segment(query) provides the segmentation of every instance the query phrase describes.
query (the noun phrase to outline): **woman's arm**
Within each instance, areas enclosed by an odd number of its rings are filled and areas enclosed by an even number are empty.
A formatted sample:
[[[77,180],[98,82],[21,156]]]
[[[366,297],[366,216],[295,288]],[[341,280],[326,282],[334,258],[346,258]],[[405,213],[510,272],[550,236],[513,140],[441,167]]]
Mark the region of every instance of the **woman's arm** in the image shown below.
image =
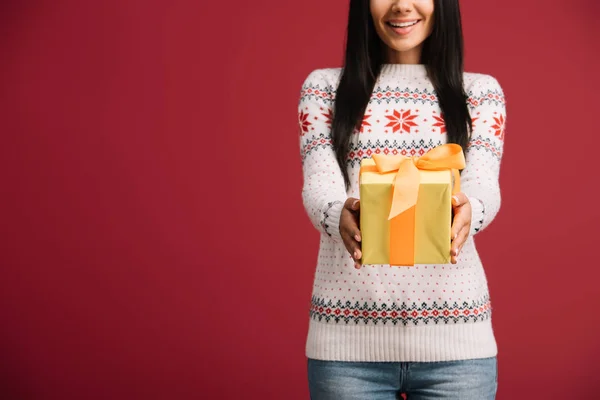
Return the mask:
[[[492,221],[498,212],[501,204],[501,198],[499,184],[499,174],[504,142],[504,129],[506,118],[506,111],[504,93],[499,83],[494,77],[487,75],[482,75],[471,84],[468,93],[468,102],[473,123],[473,129],[469,145],[465,152],[466,160],[466,166],[461,175],[461,190],[469,199],[472,211],[470,234],[473,235],[485,229]]]
[[[334,88],[331,82],[327,81],[323,70],[315,70],[309,74],[302,86],[298,108],[298,118],[303,178],[302,198],[305,209],[313,225],[322,233],[327,235],[338,242],[342,241],[339,228],[340,216],[347,197],[343,176],[336,159],[331,139],[331,125],[334,100]]]

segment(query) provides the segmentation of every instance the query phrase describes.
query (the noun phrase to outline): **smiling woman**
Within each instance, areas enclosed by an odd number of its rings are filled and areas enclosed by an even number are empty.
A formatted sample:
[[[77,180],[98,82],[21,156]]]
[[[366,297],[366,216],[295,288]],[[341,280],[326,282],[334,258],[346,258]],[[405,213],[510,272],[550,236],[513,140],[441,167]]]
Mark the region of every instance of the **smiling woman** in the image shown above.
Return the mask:
[[[399,15],[391,10],[389,0],[370,1],[370,11],[372,16],[375,29],[380,38],[385,44],[386,57],[389,62],[409,64],[419,64],[422,47],[423,42],[430,36],[433,29],[433,20],[434,6],[433,1],[414,1],[414,11],[405,16]],[[392,7],[396,7],[400,5],[392,5]]]
[[[312,71],[303,83],[298,110],[304,184],[302,192],[305,210],[322,237],[314,281],[306,353],[308,357],[309,386],[312,399],[395,399],[402,391],[411,399],[494,399],[497,387],[497,347],[491,323],[491,306],[486,277],[473,237],[491,223],[500,208],[499,170],[504,138],[505,110],[504,93],[493,76],[463,71],[463,38],[458,0],[350,0],[345,61],[343,68],[325,68]],[[391,154],[419,156],[448,143],[459,145],[464,151],[466,165],[461,174],[461,190],[452,197],[451,264],[422,264],[407,269],[384,264],[362,264],[362,233],[359,228],[360,206],[358,177],[362,160],[374,154]]]

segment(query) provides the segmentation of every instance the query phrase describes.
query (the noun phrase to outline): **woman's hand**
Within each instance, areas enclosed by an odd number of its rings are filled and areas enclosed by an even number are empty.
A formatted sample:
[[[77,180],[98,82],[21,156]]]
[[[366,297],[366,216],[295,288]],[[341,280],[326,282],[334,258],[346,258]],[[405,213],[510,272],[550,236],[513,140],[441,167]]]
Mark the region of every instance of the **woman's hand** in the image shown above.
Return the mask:
[[[457,258],[470,233],[471,221],[471,205],[467,197],[464,193],[460,192],[452,196],[453,214],[454,216],[451,231],[452,242],[451,249],[451,260],[452,264],[457,264]]]
[[[355,268],[359,269],[361,266],[362,251],[361,253],[361,237],[359,228],[360,202],[357,198],[348,198],[345,203],[340,216],[339,230],[345,246],[355,262]]]

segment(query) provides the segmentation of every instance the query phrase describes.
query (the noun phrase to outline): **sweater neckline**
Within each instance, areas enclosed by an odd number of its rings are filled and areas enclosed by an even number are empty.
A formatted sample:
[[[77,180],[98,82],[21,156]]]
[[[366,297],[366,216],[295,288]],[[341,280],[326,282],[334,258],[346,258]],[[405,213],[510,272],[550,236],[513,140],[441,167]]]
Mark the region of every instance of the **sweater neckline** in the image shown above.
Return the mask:
[[[381,69],[380,74],[388,76],[393,78],[397,77],[416,78],[422,78],[427,77],[427,70],[425,64],[409,64],[389,63],[385,63],[381,65]]]

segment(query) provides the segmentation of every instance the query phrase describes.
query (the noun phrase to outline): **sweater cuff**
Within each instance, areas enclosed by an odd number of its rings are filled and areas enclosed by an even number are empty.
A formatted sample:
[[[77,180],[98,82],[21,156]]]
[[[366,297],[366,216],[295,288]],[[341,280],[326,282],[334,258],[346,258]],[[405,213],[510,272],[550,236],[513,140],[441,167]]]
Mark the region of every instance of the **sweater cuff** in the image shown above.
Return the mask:
[[[472,236],[479,232],[483,228],[485,212],[485,207],[482,201],[474,197],[469,197],[467,196],[471,205],[472,210],[471,223],[470,235]]]
[[[345,202],[339,201],[334,201],[326,204],[322,213],[322,217],[320,223],[323,230],[329,237],[333,239],[337,242],[342,242],[339,226],[341,213]]]

